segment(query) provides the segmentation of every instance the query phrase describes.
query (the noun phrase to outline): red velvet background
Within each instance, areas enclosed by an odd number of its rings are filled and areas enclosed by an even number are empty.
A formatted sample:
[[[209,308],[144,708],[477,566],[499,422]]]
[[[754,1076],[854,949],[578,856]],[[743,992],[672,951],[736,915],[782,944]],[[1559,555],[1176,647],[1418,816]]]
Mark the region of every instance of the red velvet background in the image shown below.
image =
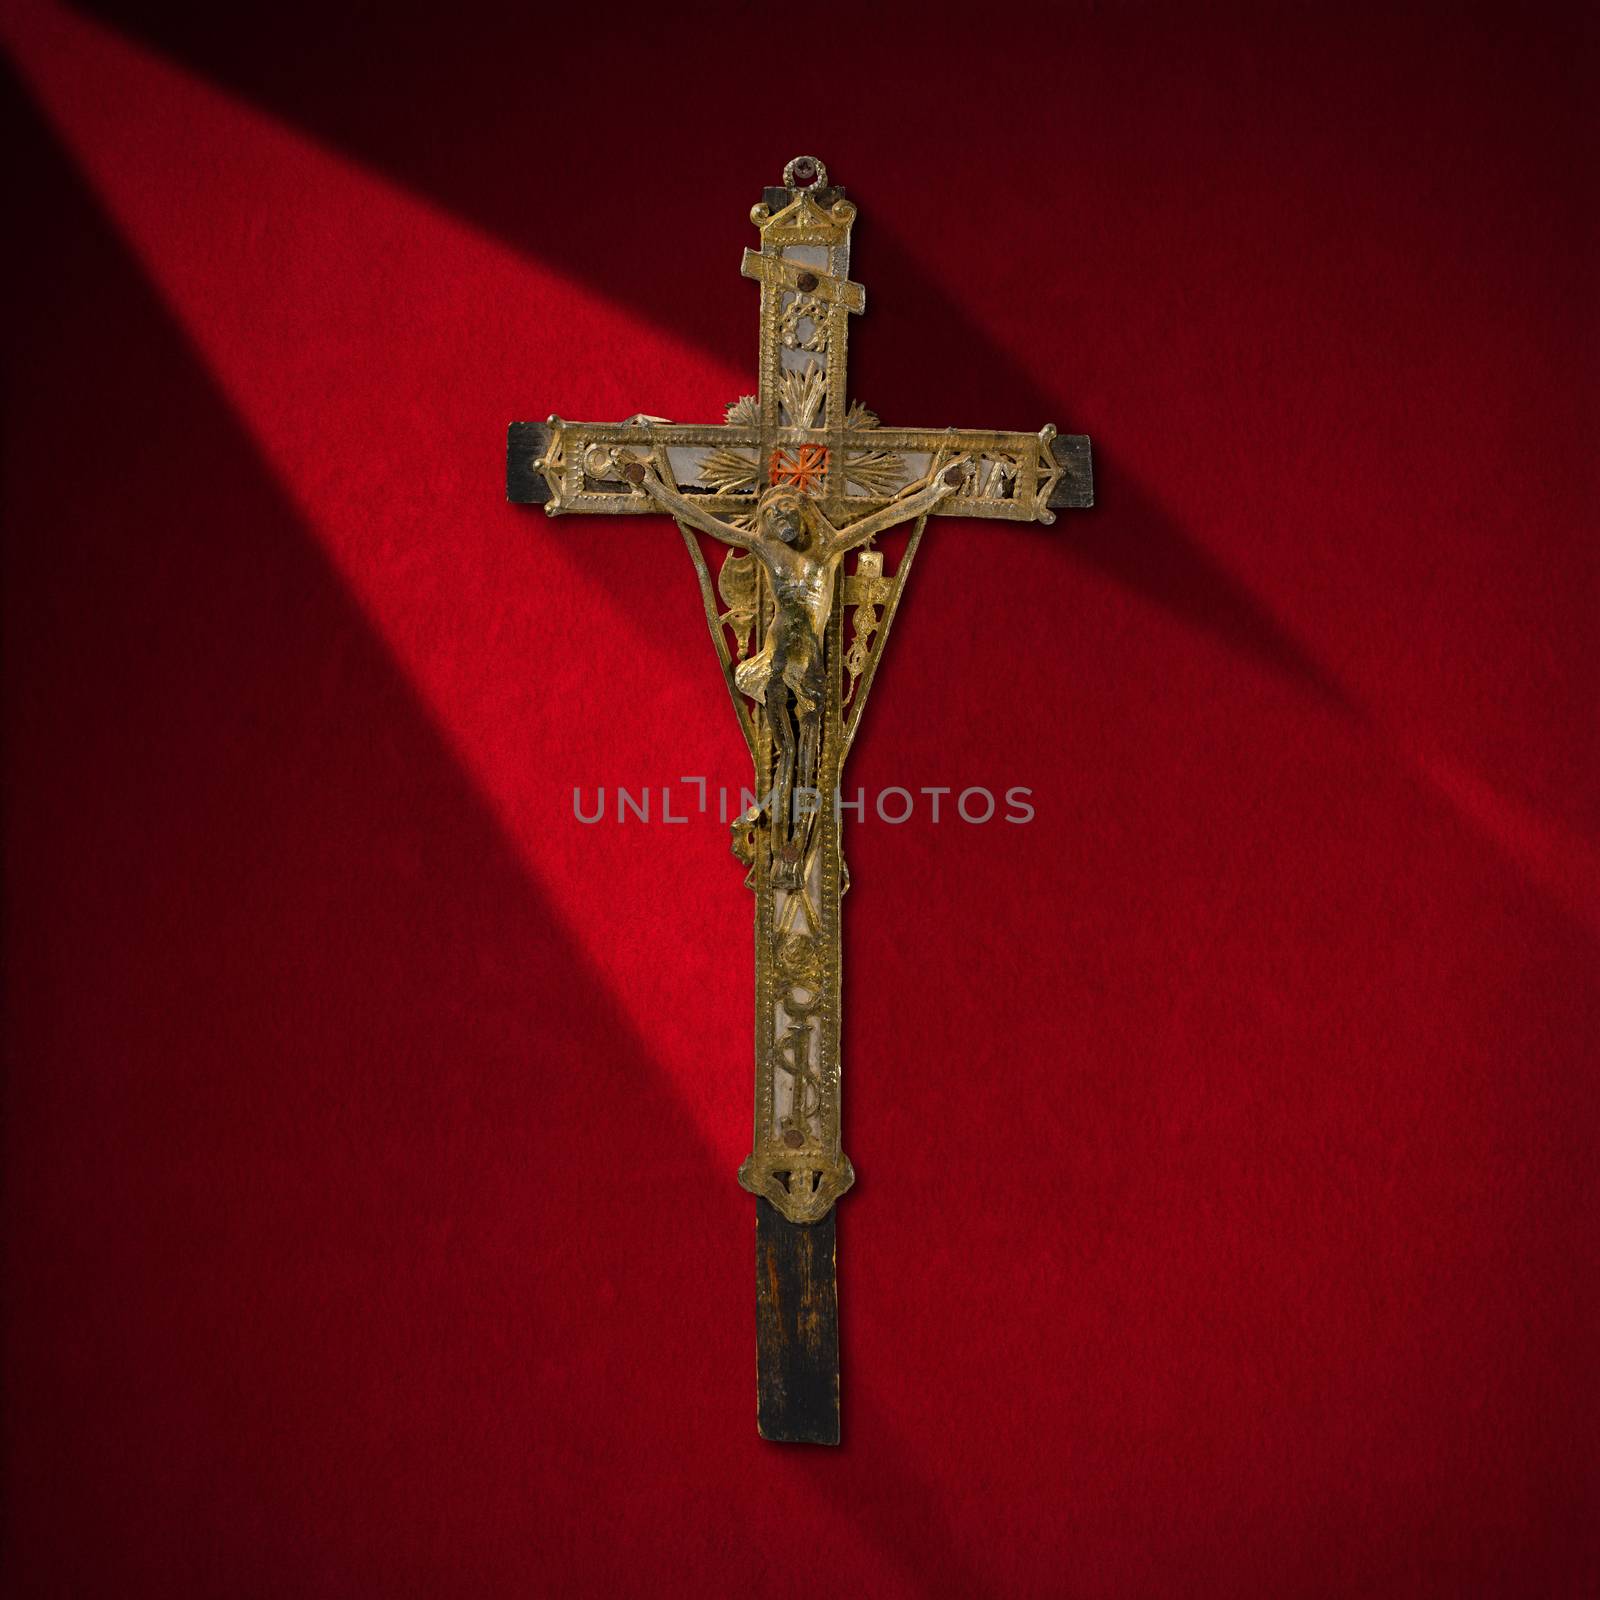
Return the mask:
[[[1596,36],[1574,10],[1083,8],[953,18],[812,8],[327,10],[4,3],[12,183],[5,445],[5,1575],[16,1595],[518,1595],[827,1590],[878,1595],[1581,1595],[1597,1583],[1596,848]],[[501,503],[503,427],[512,417],[716,416],[752,377],[755,291],[736,271],[751,202],[803,150],[821,155],[858,202],[854,392],[892,422],[1077,429],[1094,435],[1100,506],[1039,530],[942,523],[930,534],[853,765],[859,784],[1032,786],[1032,826],[867,822],[849,835],[846,1141],[862,1177],[840,1217],[845,1444],[836,1452],[766,1446],[754,1435],[751,1204],[732,1179],[749,1137],[749,901],[717,824],[579,827],[571,788],[747,776],[681,546],[667,522],[561,523]]]

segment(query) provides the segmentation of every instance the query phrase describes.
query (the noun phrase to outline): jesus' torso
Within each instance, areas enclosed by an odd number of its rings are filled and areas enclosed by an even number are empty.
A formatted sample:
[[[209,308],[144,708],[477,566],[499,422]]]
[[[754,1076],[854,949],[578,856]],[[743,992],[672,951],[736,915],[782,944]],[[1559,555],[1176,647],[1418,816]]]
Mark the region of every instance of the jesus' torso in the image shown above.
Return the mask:
[[[822,640],[831,610],[835,575],[839,562],[838,555],[819,557],[809,552],[801,552],[774,538],[766,538],[756,548],[772,580],[779,611],[801,610],[818,640]]]

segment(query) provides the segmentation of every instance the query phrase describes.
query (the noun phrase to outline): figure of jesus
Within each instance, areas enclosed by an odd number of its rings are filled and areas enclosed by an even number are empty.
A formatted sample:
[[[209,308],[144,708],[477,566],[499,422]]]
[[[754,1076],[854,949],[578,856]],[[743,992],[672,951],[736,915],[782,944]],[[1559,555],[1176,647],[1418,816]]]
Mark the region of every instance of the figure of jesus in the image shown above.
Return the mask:
[[[924,515],[963,487],[968,477],[968,457],[933,465],[931,471],[883,508],[841,528],[834,525],[812,498],[784,484],[767,488],[757,500],[752,528],[742,529],[713,516],[664,483],[653,467],[636,460],[622,464],[622,474],[637,493],[648,495],[676,517],[727,544],[756,555],[767,573],[776,602],[776,612],[760,652],[738,666],[734,680],[740,692],[765,706],[778,754],[772,809],[774,880],[781,887],[797,887],[801,881],[806,818],[795,816],[794,786],[814,790],[826,687],[824,639],[834,597],[837,572],[844,554],[901,522]]]

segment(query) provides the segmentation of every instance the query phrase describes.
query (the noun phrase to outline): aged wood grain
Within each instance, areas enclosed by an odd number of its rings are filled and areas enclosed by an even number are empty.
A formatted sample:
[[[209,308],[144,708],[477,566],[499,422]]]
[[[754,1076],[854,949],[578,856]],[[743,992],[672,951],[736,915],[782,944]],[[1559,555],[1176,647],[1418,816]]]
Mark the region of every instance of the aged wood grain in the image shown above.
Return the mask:
[[[769,1441],[839,1444],[838,1317],[836,1275],[836,1209],[809,1225],[790,1222],[767,1199],[756,1199],[758,1430]]]
[[[509,502],[519,504],[545,504],[550,498],[550,489],[543,475],[534,469],[534,463],[542,457],[549,444],[552,430],[547,424],[532,422],[513,422],[508,427],[507,449],[506,497]]]
[[[1063,474],[1046,503],[1052,509],[1093,507],[1094,501],[1093,478],[1090,439],[1085,435],[1060,434],[1051,441],[1052,456],[1063,469]]]

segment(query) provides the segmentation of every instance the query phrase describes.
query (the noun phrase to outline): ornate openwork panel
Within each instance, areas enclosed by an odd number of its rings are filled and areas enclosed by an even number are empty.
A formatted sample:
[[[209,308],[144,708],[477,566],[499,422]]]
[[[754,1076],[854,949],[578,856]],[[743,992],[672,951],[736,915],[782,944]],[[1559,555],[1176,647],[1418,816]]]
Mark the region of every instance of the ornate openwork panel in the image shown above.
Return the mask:
[[[1058,507],[1092,502],[1087,439],[1035,433],[887,427],[848,390],[849,320],[865,308],[865,290],[850,277],[851,231],[857,212],[816,159],[801,157],[752,210],[760,247],[744,251],[742,273],[760,287],[757,392],[734,400],[721,423],[691,426],[640,413],[621,422],[512,425],[508,474],[512,497],[544,504],[548,514],[669,512],[677,519],[699,580],[706,619],[754,765],[753,802],[733,825],[732,843],[755,897],[757,1029],[754,1139],[739,1180],[796,1224],[817,1221],[854,1180],[840,1137],[840,899],[848,882],[834,797],[929,514],[1049,523]],[[892,569],[878,537],[901,523],[910,537]]]

